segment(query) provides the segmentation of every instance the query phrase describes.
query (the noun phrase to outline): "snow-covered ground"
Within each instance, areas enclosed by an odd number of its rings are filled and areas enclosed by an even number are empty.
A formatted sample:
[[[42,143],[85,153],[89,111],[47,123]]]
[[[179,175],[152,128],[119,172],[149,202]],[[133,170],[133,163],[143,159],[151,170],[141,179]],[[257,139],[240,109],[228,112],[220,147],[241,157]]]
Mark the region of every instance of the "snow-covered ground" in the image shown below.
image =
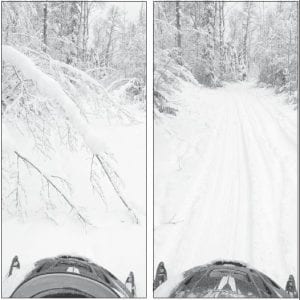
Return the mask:
[[[37,260],[48,257],[64,254],[71,254],[85,257],[106,268],[124,283],[131,270],[135,275],[138,296],[144,296],[146,292],[146,262],[145,191],[146,185],[145,150],[145,124],[125,128],[115,128],[107,132],[111,134],[107,140],[118,164],[119,175],[124,181],[124,193],[129,200],[139,217],[140,224],[132,224],[127,212],[109,186],[105,186],[107,208],[91,190],[89,181],[91,156],[83,151],[79,153],[74,153],[61,150],[53,160],[45,165],[45,169],[50,170],[68,180],[73,189],[71,199],[73,203],[77,205],[88,219],[91,225],[84,225],[76,219],[73,215],[63,208],[63,203],[56,202],[57,208],[49,208],[48,215],[41,215],[44,197],[40,192],[39,180],[33,170],[22,168],[24,179],[23,184],[25,188],[32,187],[27,193],[26,210],[30,216],[24,216],[24,221],[11,215],[3,214],[2,229],[2,273],[3,282],[2,289],[4,297],[8,297],[32,267]],[[12,258],[18,254],[21,267],[18,275],[6,278]],[[56,197],[56,193],[52,191],[51,194]],[[31,156],[27,156],[37,158],[36,154]],[[56,161],[64,164],[57,165]]]
[[[155,265],[164,260],[168,273],[171,277],[194,266],[204,264],[217,259],[225,259],[240,260],[265,273],[284,287],[289,274],[294,274],[297,278],[297,111],[285,103],[283,96],[274,94],[273,89],[257,88],[254,82],[228,83],[223,88],[211,89],[182,82],[181,90],[171,98],[180,105],[177,117],[163,117],[155,121],[154,149],[155,153],[154,159],[155,237]]]

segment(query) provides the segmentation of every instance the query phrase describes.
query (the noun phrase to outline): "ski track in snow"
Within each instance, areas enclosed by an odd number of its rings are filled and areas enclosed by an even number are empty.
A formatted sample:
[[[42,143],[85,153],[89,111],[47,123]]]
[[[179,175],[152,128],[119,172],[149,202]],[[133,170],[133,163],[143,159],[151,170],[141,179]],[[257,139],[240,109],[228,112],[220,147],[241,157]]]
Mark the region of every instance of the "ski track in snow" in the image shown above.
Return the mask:
[[[184,124],[192,115],[183,114],[182,119],[180,114],[173,120],[168,120],[168,128],[172,130],[172,123],[180,122],[175,131],[185,139],[184,143],[195,147],[194,152],[185,152],[186,158],[177,174],[159,175],[166,171],[161,169],[159,163],[165,159],[159,157],[163,131],[158,132],[156,147],[155,167],[160,181],[155,185],[156,201],[163,211],[160,222],[155,231],[155,263],[165,260],[169,274],[175,274],[216,259],[230,259],[243,261],[265,273],[284,286],[289,274],[297,274],[297,120],[290,116],[297,113],[286,105],[279,103],[278,98],[272,91],[255,87],[252,83],[234,83],[214,91],[197,87],[193,93],[184,91],[186,106],[181,110],[187,110],[189,104],[193,107],[193,128],[200,128],[205,116],[201,110],[207,108],[207,103],[211,102],[215,111],[215,129],[211,131],[210,137],[205,137],[199,130],[199,137],[195,133],[184,132]],[[184,221],[173,224],[167,224],[168,209],[173,212],[168,215],[174,215],[174,207]],[[198,144],[207,144],[199,150],[194,146]],[[178,144],[172,151],[179,152]]]

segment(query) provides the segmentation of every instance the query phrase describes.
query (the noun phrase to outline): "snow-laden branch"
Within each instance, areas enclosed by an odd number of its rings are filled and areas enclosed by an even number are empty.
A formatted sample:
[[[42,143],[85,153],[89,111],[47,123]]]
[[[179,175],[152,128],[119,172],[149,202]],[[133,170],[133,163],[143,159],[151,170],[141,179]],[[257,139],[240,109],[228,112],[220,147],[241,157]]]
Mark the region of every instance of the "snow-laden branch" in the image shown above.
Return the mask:
[[[67,95],[62,89],[58,82],[38,69],[34,63],[25,55],[14,48],[13,47],[4,45],[2,49],[2,57],[4,61],[12,65],[22,73],[26,79],[32,80],[35,84],[40,94],[45,97],[53,99],[64,111],[67,117],[80,134],[88,147],[95,154],[105,152],[107,148],[104,142],[99,139],[99,134],[98,137],[82,117],[80,112],[76,105]]]
[[[112,107],[116,112],[125,117],[131,122],[138,122],[136,118],[129,113],[125,108],[120,106],[109,94],[106,88],[98,81],[89,75],[85,72],[77,68],[58,60],[53,59],[52,57],[43,52],[43,53],[38,52],[30,48],[22,47],[26,53],[37,55],[41,59],[46,59],[47,62],[51,67],[64,74],[65,77],[70,78],[69,72],[73,75],[72,77],[72,81],[78,81],[78,79],[82,80],[85,85],[87,84],[92,86],[94,90],[103,95],[102,99],[106,102],[106,104]]]
[[[41,95],[56,102],[63,110],[67,118],[79,133],[90,150],[98,159],[109,181],[123,204],[133,216],[135,223],[138,223],[137,218],[133,211],[125,200],[109,175],[104,165],[99,158],[101,154],[109,153],[106,143],[101,139],[99,133],[93,130],[82,116],[78,107],[64,91],[61,87],[60,84],[51,77],[40,70],[31,59],[11,46],[4,45],[2,49],[2,56],[3,60],[11,65],[23,74],[25,78],[33,81]],[[24,158],[19,154],[15,152],[19,157]]]

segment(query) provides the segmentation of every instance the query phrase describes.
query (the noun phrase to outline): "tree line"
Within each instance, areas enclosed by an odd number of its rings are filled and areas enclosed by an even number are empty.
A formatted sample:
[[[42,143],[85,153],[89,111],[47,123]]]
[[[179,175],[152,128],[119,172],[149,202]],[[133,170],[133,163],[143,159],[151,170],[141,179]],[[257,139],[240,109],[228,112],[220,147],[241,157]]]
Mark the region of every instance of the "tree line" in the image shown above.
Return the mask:
[[[83,1],[63,2],[51,1],[47,2],[8,2],[2,3],[3,17],[2,24],[3,44],[26,46],[48,54],[53,58],[79,68],[98,79],[102,79],[109,75],[115,78],[124,78],[137,77],[145,84],[146,69],[145,54],[145,38],[146,30],[145,5],[141,4],[138,20],[132,20],[127,17],[127,12],[118,6],[99,2],[87,2]]]
[[[291,94],[297,89],[297,44],[298,40],[297,25],[297,19],[298,3],[294,2],[262,3],[248,1],[240,3],[214,2],[210,1],[202,2],[188,2],[175,1],[171,2],[156,2],[154,11],[155,27],[155,41],[156,61],[158,66],[162,53],[167,50],[178,54],[180,61],[184,62],[199,83],[212,87],[220,86],[225,81],[244,80],[251,76],[255,76],[259,82],[275,87],[280,92],[285,91]]]

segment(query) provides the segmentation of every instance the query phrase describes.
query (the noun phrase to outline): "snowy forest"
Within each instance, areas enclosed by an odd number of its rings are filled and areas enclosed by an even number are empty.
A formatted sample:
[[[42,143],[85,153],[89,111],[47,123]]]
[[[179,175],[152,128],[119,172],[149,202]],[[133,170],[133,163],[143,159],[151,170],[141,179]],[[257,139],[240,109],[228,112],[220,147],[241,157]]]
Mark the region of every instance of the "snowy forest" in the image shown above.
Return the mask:
[[[155,29],[155,104],[158,109],[171,114],[175,112],[167,103],[165,92],[168,92],[168,86],[171,82],[176,81],[176,76],[189,80],[195,79],[198,83],[211,87],[221,87],[223,83],[253,78],[262,86],[274,87],[278,93],[285,93],[289,103],[297,104],[297,40],[298,36],[297,29],[297,2],[272,2],[268,3],[260,2],[242,2],[238,3],[226,2],[190,2],[170,1],[168,2],[156,2],[154,10]]]
[[[7,277],[8,266],[14,255],[18,255],[22,265],[31,264],[38,259],[59,254],[74,254],[89,258],[108,268],[123,281],[131,270],[137,273],[138,296],[145,296],[146,233],[145,228],[146,186],[146,4],[142,2],[128,3],[74,1],[70,2],[2,2],[2,147],[2,174],[3,290],[9,294],[12,285]],[[124,253],[120,256],[119,251],[121,246]]]
[[[239,261],[265,273],[281,286],[285,287],[289,274],[297,275],[297,199],[298,95],[298,60],[297,56],[298,38],[298,3],[285,1],[275,2],[259,2],[167,1],[154,3],[154,253],[155,267],[164,262],[169,277],[179,284],[179,275],[192,268],[218,260]],[[167,296],[168,287],[161,286],[155,292],[155,296],[162,298]],[[187,292],[181,297],[197,297]],[[236,291],[238,297],[244,297]]]

